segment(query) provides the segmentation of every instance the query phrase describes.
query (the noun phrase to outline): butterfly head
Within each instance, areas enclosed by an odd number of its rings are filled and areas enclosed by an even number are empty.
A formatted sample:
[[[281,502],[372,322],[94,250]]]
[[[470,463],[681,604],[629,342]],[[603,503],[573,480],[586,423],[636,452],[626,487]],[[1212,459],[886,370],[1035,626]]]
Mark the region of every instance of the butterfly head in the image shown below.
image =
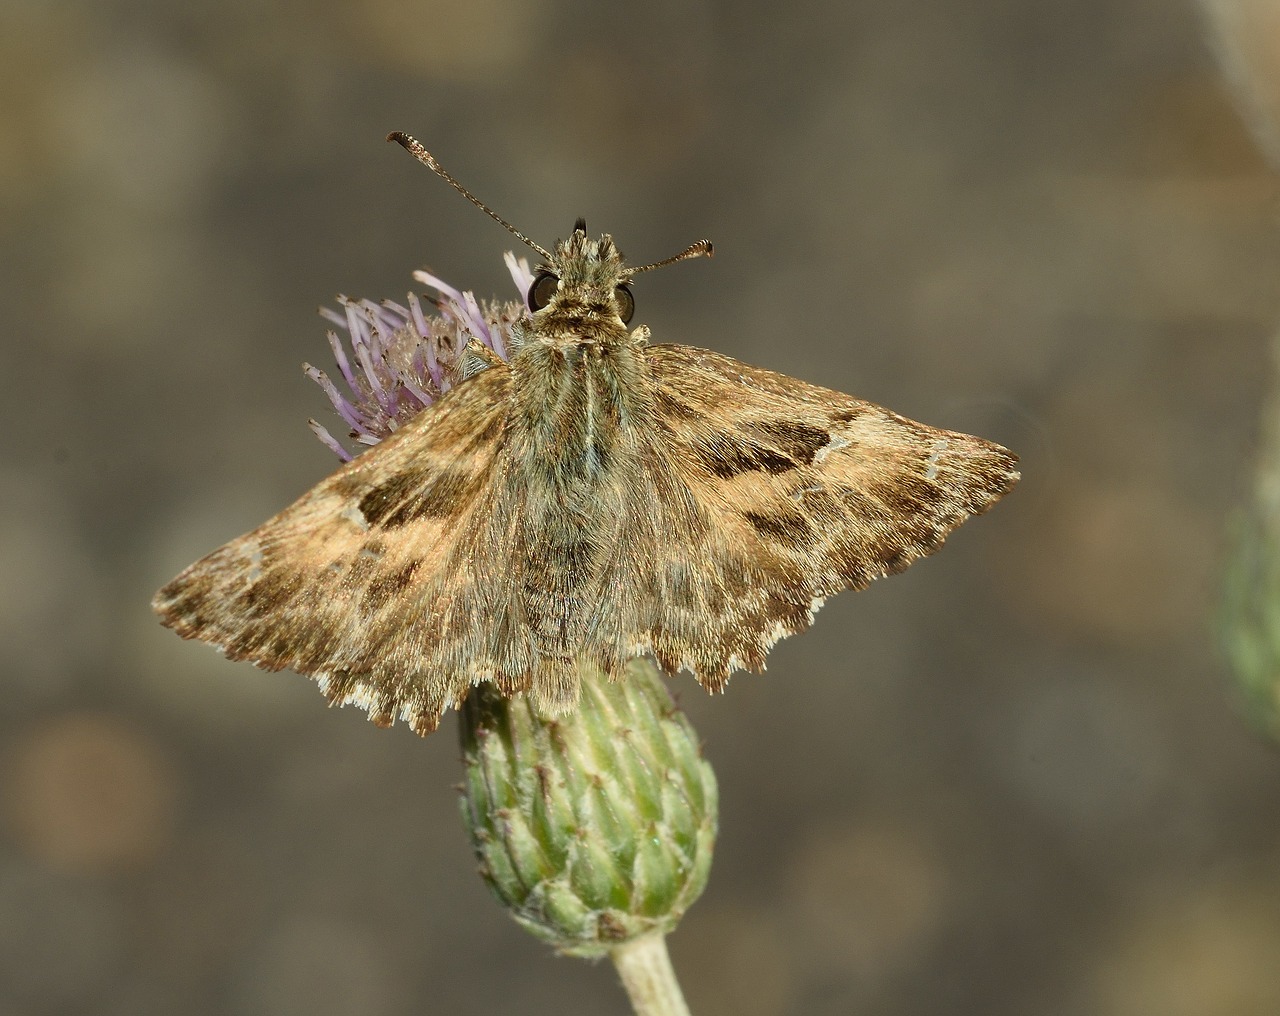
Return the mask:
[[[535,315],[545,311],[547,316],[567,316],[628,323],[634,312],[634,299],[628,284],[634,271],[626,265],[611,236],[605,233],[598,240],[587,237],[585,220],[579,218],[568,238],[557,243],[554,251],[536,271],[527,298],[528,307]]]

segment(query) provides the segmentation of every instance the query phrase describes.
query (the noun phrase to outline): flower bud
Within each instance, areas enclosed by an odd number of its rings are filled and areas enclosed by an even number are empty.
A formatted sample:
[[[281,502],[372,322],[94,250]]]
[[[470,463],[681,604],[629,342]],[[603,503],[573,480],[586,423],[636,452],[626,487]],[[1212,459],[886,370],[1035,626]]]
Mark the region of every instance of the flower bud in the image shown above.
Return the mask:
[[[540,717],[529,695],[505,698],[488,684],[475,688],[459,714],[465,771],[461,809],[480,863],[481,876],[521,925],[565,954],[596,957],[637,936],[669,933],[706,886],[717,825],[717,787],[692,727],[672,701],[653,662],[639,658],[629,663],[625,678],[615,683],[584,667],[581,699],[575,713],[554,718]]]
[[[1249,718],[1274,738],[1280,739],[1280,531],[1280,519],[1261,504],[1254,504],[1251,514],[1237,520],[1227,567],[1226,586],[1221,620],[1222,640]]]

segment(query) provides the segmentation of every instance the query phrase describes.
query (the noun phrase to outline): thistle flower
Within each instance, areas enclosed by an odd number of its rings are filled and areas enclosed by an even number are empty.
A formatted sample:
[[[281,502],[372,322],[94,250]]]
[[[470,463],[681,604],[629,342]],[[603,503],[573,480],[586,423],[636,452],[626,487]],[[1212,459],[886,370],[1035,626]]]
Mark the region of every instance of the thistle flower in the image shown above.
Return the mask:
[[[475,687],[458,715],[465,771],[461,812],[488,886],[522,926],[563,953],[586,957],[611,956],[636,1011],[649,1016],[688,1016],[663,939],[704,889],[709,872],[717,824],[717,788],[692,727],[673,703],[653,662],[639,659],[630,663],[626,680],[612,684],[600,674],[583,673],[581,702],[572,717],[543,718],[528,697],[505,698],[490,685]],[[508,253],[504,259],[522,299],[520,303],[479,301],[421,270],[413,275],[434,293],[423,300],[411,293],[404,304],[339,298],[340,311],[323,307],[338,380],[308,364],[304,371],[322,387],[356,445],[376,445],[476,370],[467,348],[476,341],[506,360],[521,344],[520,321],[533,279],[528,263]],[[344,462],[353,457],[321,424],[311,419],[310,428]]]
[[[527,260],[507,253],[504,260],[521,295],[520,303],[478,301],[472,292],[461,292],[423,270],[413,276],[438,294],[426,298],[436,314],[428,317],[417,294],[409,293],[405,304],[338,297],[342,312],[321,307],[320,315],[346,333],[349,355],[337,330],[326,333],[340,378],[350,393],[344,394],[325,371],[304,363],[305,373],[323,388],[334,409],[350,428],[349,437],[358,444],[373,446],[469,375],[465,347],[474,339],[506,360],[519,342],[511,327],[524,314],[525,300],[533,280]],[[345,463],[353,456],[314,418],[308,424],[317,437]]]

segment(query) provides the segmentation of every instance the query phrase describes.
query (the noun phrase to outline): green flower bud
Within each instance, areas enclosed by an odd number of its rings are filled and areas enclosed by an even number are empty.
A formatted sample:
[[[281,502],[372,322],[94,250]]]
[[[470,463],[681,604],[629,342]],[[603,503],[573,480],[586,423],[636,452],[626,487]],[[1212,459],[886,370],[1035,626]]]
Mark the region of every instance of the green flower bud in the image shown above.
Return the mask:
[[[1221,623],[1222,641],[1251,721],[1280,741],[1280,394],[1273,394],[1262,409],[1259,447],[1252,496],[1234,523],[1228,556]],[[1273,378],[1280,376],[1280,335],[1273,340]]]
[[[1250,719],[1274,738],[1280,739],[1280,537],[1277,533],[1279,519],[1261,515],[1263,505],[1255,505],[1253,514],[1239,520],[1235,527],[1227,569],[1222,626],[1223,644]]]
[[[574,714],[551,719],[540,716],[528,695],[507,699],[487,684],[475,688],[459,716],[466,777],[460,806],[487,884],[521,925],[565,954],[596,957],[642,935],[669,933],[706,886],[717,825],[717,789],[712,769],[703,759],[695,732],[671,699],[653,662],[635,659],[622,680],[613,684],[597,672],[583,674],[581,700]]]

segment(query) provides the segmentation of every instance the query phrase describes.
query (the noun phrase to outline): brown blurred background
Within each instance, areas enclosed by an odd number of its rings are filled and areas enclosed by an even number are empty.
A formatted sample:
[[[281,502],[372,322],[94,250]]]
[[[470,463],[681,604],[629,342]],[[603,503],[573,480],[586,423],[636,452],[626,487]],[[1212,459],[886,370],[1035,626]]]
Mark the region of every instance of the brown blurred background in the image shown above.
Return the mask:
[[[695,1014],[1266,1016],[1280,1009],[1280,754],[1240,718],[1213,636],[1225,521],[1248,490],[1257,407],[1271,386],[1268,341],[1280,325],[1280,255],[1268,73],[1280,68],[1280,22],[1271,3],[1213,3],[1219,35],[1190,0],[946,0],[616,4],[574,0],[357,0],[344,4],[9,0],[0,16],[0,213],[5,381],[0,459],[0,1012],[240,1014],[619,1013],[627,1009],[610,967],[555,959],[508,920],[481,885],[455,810],[458,751],[451,722],[430,739],[374,729],[357,710],[330,711],[307,679],[234,665],[161,629],[147,609],[151,592],[184,565],[275,512],[336,464],[304,424],[328,408],[298,364],[329,361],[317,305],[338,294],[402,298],[419,266],[484,296],[512,294],[500,256],[514,241],[383,137],[392,128],[414,132],[476,193],[545,245],[582,216],[644,262],[710,235],[719,256],[644,277],[637,315],[659,340],[703,345],[1009,445],[1024,457],[1023,484],[910,573],[827,605],[813,631],[776,649],[768,677],[738,676],[720,699],[674,680],[722,782],[723,830],[710,888],[670,943]]]

